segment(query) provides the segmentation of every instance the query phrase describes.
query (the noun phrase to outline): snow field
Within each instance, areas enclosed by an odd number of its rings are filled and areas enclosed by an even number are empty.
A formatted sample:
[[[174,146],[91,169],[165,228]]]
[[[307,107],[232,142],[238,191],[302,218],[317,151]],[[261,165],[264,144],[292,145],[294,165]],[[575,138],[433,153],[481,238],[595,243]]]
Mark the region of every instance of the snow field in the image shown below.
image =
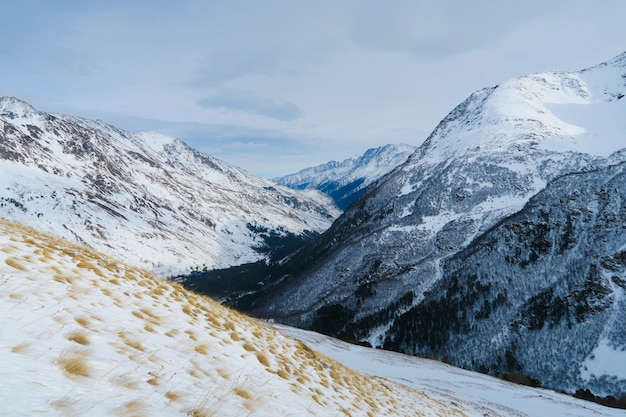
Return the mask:
[[[381,378],[364,376],[312,350],[302,343],[260,323],[223,307],[210,299],[189,293],[177,284],[157,279],[145,271],[119,263],[105,256],[31,229],[0,220],[0,364],[0,415],[89,416],[246,416],[293,416],[316,415],[359,416],[471,416],[457,405],[429,397],[424,393]]]

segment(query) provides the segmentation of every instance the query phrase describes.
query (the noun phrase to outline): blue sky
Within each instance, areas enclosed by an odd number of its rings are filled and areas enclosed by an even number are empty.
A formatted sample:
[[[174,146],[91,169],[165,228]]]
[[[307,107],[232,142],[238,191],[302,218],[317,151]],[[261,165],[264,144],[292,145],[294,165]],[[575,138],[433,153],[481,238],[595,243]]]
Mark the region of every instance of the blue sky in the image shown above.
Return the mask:
[[[15,96],[42,110],[100,119],[131,131],[154,130],[176,136],[193,147],[262,176],[277,176],[332,160],[340,160],[363,153],[368,148],[391,143],[420,144],[443,117],[472,92],[516,76],[543,70],[577,70],[605,61],[626,50],[626,2],[619,0],[581,1],[577,0],[475,1],[366,0],[318,1],[285,0],[163,1],[24,0],[4,3],[0,12],[0,95]]]

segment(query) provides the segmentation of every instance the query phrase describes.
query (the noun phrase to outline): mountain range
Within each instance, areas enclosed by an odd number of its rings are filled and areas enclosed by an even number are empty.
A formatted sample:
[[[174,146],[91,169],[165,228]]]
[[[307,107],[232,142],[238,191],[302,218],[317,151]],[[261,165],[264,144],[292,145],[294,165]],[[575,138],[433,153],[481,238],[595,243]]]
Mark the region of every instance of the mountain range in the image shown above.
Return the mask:
[[[381,147],[369,149],[361,156],[347,159],[341,162],[333,161],[320,165],[302,170],[296,173],[281,177],[276,179],[277,182],[294,189],[317,189],[331,196],[341,210],[345,210],[365,192],[367,186],[379,179],[404,162],[415,151],[416,147],[402,144],[398,145],[389,144]]]
[[[498,376],[523,375],[527,382],[566,392],[618,398],[626,396],[626,366],[626,336],[624,332],[626,275],[626,177],[626,99],[626,53],[602,64],[577,72],[544,72],[520,77],[477,91],[449,113],[407,161],[376,182],[334,222],[330,229],[290,255],[269,264],[254,264],[179,279],[184,285],[209,294],[256,316],[314,330],[364,344],[444,360],[452,364]]]
[[[295,191],[270,180],[260,178],[191,148],[174,138],[155,133],[130,133],[101,122],[65,115],[43,113],[17,98],[2,97],[0,105],[0,217],[20,222],[91,247],[164,276],[169,276],[203,268],[221,268],[262,259],[271,251],[278,250],[277,241],[305,240],[324,231],[341,212],[327,196],[315,190]]]
[[[87,248],[25,226],[0,219],[0,364],[0,416],[8,416],[223,416],[382,416],[455,416],[478,417],[558,415],[576,417],[617,417],[622,412],[552,392],[519,386],[428,360],[349,345],[311,332],[259,322],[228,309],[208,298],[187,291],[181,286]]]
[[[475,92],[446,116],[423,144],[416,149],[385,147],[368,151],[363,157],[319,167],[294,176],[289,188],[256,176],[192,149],[177,139],[154,133],[129,133],[99,121],[38,111],[15,97],[0,98],[0,217],[36,228],[30,229],[2,220],[3,339],[12,341],[1,352],[12,365],[6,378],[7,403],[16,404],[16,413],[33,405],[49,414],[74,415],[95,410],[98,414],[139,415],[154,407],[128,393],[145,384],[161,388],[142,394],[161,396],[161,409],[190,415],[239,414],[245,410],[273,415],[287,411],[283,399],[264,409],[262,399],[273,394],[245,383],[268,373],[268,388],[298,394],[304,385],[308,413],[315,414],[330,406],[338,414],[405,414],[417,408],[421,414],[507,415],[461,397],[447,398],[438,387],[436,397],[452,401],[456,408],[443,407],[412,391],[349,376],[297,343],[277,346],[255,338],[265,332],[248,319],[230,319],[205,326],[201,336],[192,330],[201,320],[228,315],[221,307],[170,282],[155,280],[137,266],[214,297],[254,316],[332,335],[354,343],[433,358],[472,370],[622,406],[626,400],[626,250],[626,99],[626,53],[602,64],[577,72],[545,72],[517,78]],[[216,372],[225,381],[197,401],[185,399],[186,394],[219,379],[197,363],[211,345],[217,361],[241,370],[254,363],[263,373]],[[200,382],[178,381],[171,363],[191,362],[185,372]],[[37,385],[53,391],[61,379],[63,387],[52,397],[41,397],[26,387]],[[96,407],[93,392],[109,392],[105,406]],[[247,351],[232,359],[228,338]],[[293,370],[302,367],[316,379],[314,384]],[[223,399],[217,410],[207,406],[209,397]],[[343,215],[321,188],[347,209]],[[190,319],[187,327],[177,314],[179,307]],[[62,237],[99,252],[58,241]],[[184,332],[167,329],[172,319]],[[385,396],[397,389],[401,398]],[[230,390],[220,390],[230,380]]]

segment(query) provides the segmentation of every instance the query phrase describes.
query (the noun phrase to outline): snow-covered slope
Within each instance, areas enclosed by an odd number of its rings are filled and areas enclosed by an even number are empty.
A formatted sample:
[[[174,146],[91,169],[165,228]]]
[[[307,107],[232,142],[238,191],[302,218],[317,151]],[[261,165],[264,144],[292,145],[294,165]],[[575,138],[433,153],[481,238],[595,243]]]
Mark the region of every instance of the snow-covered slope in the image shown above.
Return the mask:
[[[368,194],[345,212],[325,233],[287,261],[273,267],[259,292],[238,297],[232,304],[260,316],[350,339],[452,361],[456,364],[501,376],[508,372],[523,372],[548,387],[572,392],[589,388],[596,396],[626,394],[626,373],[606,367],[604,359],[626,361],[626,339],[617,323],[624,322],[622,254],[625,242],[623,223],[626,213],[626,191],[624,177],[626,152],[626,52],[611,61],[583,71],[542,73],[521,77],[475,93],[453,110],[404,164],[368,188]]]
[[[457,368],[438,361],[400,354],[384,350],[368,348],[347,343],[318,333],[281,325],[274,325],[279,331],[297,338],[321,353],[358,372],[374,376],[383,377],[426,393],[430,397],[446,403],[469,402],[483,407],[483,416],[490,416],[495,412],[508,416],[537,416],[581,417],[589,415],[604,416],[624,416],[624,410],[613,409],[577,399],[549,390],[523,386],[478,373]]]
[[[618,416],[620,412],[553,393],[516,386],[427,361],[340,344],[332,340],[292,329],[297,337],[356,368],[375,375],[380,371],[391,379],[361,374],[285,335],[290,329],[282,328],[280,332],[227,309],[206,298],[187,292],[181,287],[87,249],[13,223],[0,220],[0,402],[0,416],[40,415],[45,416],[283,416],[540,416],[545,414],[567,416]]]
[[[416,147],[408,145],[394,145],[390,144],[380,147],[367,150],[362,156],[350,158],[340,162],[332,161],[326,164],[313,167],[276,179],[279,183],[294,189],[317,189],[331,196],[340,208],[345,210],[364,193],[367,186],[381,178],[399,165],[405,162],[408,156],[414,152]]]
[[[132,134],[103,123],[69,116],[45,114],[14,98],[0,98],[0,217],[16,220],[87,245],[163,275],[186,272],[195,267],[224,267],[257,260],[263,257],[264,238],[290,234],[305,236],[324,231],[340,212],[328,197],[314,190],[295,191],[249,174],[240,169],[193,150],[177,139],[154,133]]]

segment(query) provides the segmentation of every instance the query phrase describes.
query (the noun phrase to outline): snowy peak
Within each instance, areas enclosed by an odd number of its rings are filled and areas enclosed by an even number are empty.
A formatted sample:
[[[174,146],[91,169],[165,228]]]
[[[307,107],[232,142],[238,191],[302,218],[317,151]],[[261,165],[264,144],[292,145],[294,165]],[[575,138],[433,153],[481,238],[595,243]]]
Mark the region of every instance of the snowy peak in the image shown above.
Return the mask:
[[[596,67],[609,66],[617,68],[626,68],[626,51],[618,55],[612,59],[598,65]],[[591,69],[596,68],[594,67],[589,68]],[[586,71],[588,70],[583,70]]]
[[[613,140],[613,133],[623,130],[626,125],[623,117],[613,117],[618,114],[624,114],[625,102],[621,100],[626,93],[626,73],[624,69],[625,53],[606,63],[579,72],[544,72],[516,78],[502,83],[495,87],[483,89],[473,94],[446,117],[433,132],[413,160],[423,157],[425,162],[435,163],[472,153],[503,151],[524,148],[555,150],[562,152],[579,152],[605,157],[623,147],[623,142]]]
[[[27,103],[14,97],[9,97],[5,96],[0,98],[0,116],[8,117],[12,119],[19,118],[25,118],[34,116],[42,114]]]
[[[367,186],[379,179],[404,162],[415,151],[415,147],[408,145],[395,145],[389,144],[381,147],[369,149],[361,156],[347,159],[341,162],[334,161],[318,166],[305,169],[296,173],[276,179],[280,183],[294,189],[317,189],[331,196],[341,209],[345,210],[359,197],[363,194]]]

